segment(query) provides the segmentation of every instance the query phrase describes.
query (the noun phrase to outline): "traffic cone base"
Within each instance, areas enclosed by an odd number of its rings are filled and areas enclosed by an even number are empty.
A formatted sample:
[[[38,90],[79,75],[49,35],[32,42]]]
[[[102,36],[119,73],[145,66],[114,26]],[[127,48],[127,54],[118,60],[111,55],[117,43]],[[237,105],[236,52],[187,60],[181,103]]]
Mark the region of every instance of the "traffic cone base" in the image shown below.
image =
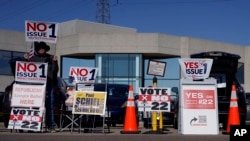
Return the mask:
[[[124,127],[123,131],[120,131],[121,134],[138,134],[141,132],[139,131],[138,130],[137,119],[134,99],[133,92],[133,88],[131,85],[129,88],[129,93],[127,102],[126,111],[125,119],[124,123]]]

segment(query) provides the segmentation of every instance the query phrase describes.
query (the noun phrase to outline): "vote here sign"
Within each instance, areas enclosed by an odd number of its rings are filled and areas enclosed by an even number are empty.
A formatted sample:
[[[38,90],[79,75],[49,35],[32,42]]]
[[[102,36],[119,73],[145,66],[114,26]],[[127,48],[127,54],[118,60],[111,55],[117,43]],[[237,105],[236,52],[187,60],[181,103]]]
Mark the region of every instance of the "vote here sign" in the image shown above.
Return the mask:
[[[140,111],[155,111],[170,112],[170,100],[171,102],[170,93],[170,88],[154,88],[142,87],[140,88],[139,89],[138,107],[139,112]]]
[[[11,107],[42,107],[44,106],[45,92],[45,85],[39,85],[17,84],[13,84],[12,96],[11,103]]]

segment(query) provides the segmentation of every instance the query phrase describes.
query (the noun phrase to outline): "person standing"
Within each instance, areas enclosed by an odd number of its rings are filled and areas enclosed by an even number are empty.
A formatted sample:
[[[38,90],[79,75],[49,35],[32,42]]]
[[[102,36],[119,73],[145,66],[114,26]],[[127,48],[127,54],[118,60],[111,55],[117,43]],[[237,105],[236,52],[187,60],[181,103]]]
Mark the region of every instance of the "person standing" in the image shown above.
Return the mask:
[[[28,53],[24,54],[24,57],[26,61],[35,62],[41,62],[48,63],[47,79],[46,88],[46,97],[45,101],[46,113],[46,117],[45,119],[47,128],[51,131],[49,132],[56,132],[55,128],[54,113],[54,105],[53,107],[54,99],[54,89],[57,85],[57,75],[59,68],[57,61],[57,56],[48,54],[47,52],[50,50],[50,46],[49,46],[44,42],[34,42],[34,45],[35,53],[31,56],[30,57]]]

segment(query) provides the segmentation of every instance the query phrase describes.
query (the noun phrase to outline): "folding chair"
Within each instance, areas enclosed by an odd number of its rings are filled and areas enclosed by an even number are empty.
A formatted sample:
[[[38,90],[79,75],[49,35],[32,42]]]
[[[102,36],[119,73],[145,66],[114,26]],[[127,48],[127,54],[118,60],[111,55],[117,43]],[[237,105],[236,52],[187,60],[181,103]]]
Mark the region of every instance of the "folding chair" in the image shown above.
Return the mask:
[[[67,129],[70,129],[71,131],[71,133],[76,126],[80,131],[81,126],[80,128],[80,121],[81,115],[78,115],[72,114],[72,108],[71,106],[67,106],[65,110],[63,110],[61,115],[60,116],[60,131],[63,131]]]
[[[78,131],[81,132],[83,127],[84,131],[84,132],[88,132],[90,130],[94,130],[95,127],[101,125],[103,126],[102,130],[104,133],[104,123],[105,117],[101,117],[100,115],[79,114],[73,114],[72,112],[74,95],[75,89],[68,89],[68,91],[66,92],[68,95],[68,97],[66,101],[65,100],[66,108],[62,113],[61,115],[60,130],[61,131],[62,131],[68,128],[72,130],[71,131],[76,127],[80,130]],[[89,84],[80,83],[82,84],[77,84],[76,87],[77,90],[89,91],[93,91],[94,89],[94,84]],[[102,119],[102,123],[100,125],[100,119]],[[98,119],[99,122],[97,123],[96,119]]]

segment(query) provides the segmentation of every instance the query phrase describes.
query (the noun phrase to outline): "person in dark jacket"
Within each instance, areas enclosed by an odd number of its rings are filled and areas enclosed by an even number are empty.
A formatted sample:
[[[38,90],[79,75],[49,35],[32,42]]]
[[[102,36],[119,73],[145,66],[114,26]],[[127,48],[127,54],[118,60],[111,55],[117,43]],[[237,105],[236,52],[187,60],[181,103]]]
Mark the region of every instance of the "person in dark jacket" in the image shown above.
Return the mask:
[[[46,125],[51,132],[55,132],[54,109],[53,105],[54,101],[54,89],[57,85],[57,75],[59,68],[57,61],[57,56],[48,54],[47,52],[50,50],[50,46],[49,46],[44,42],[35,42],[35,51],[34,55],[30,57],[28,53],[25,54],[24,57],[27,61],[34,62],[43,62],[48,63],[47,79],[46,88],[46,96],[45,103],[46,111],[46,115],[45,122],[46,120]]]

